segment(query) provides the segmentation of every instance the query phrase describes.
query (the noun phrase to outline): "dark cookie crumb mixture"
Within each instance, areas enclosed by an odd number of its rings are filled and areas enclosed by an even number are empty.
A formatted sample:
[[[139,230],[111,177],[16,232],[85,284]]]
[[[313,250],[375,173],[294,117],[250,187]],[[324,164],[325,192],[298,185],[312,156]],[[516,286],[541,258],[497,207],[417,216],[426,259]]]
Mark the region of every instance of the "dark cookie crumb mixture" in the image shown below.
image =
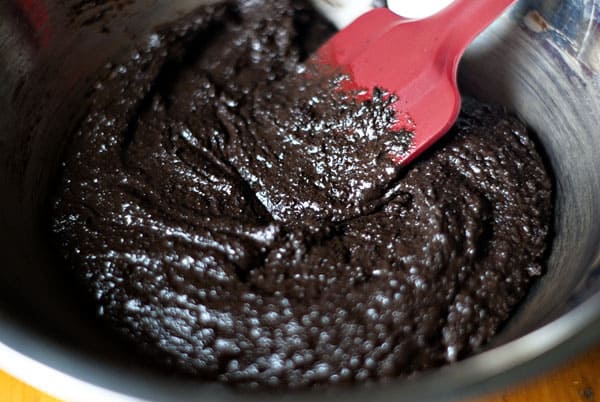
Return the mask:
[[[96,301],[100,317],[137,345],[143,354],[178,372],[248,386],[302,386],[384,379],[439,366],[468,356],[486,344],[524,296],[533,278],[541,274],[551,215],[551,181],[523,123],[501,109],[467,100],[459,121],[444,141],[405,171],[397,167],[389,156],[406,148],[406,134],[390,130],[393,119],[386,96],[376,93],[372,102],[354,103],[326,82],[311,78],[301,63],[332,31],[304,0],[238,1],[209,6],[149,37],[148,44],[97,84],[90,108],[66,154],[62,174],[52,204],[52,237],[71,268],[79,274]]]

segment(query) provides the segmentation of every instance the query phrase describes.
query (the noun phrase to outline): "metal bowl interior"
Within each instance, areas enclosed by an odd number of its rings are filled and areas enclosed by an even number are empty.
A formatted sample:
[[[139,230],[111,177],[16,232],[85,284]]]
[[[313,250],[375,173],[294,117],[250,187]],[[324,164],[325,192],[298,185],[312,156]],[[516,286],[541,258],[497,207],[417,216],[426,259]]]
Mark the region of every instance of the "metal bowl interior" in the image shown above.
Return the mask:
[[[95,7],[77,8],[78,1],[9,1],[0,3],[0,161],[0,184],[4,194],[0,200],[0,250],[4,258],[0,276],[0,367],[39,387],[65,399],[114,400],[135,398],[160,401],[339,400],[442,400],[463,398],[513,382],[538,372],[584,348],[600,338],[600,197],[600,158],[595,157],[600,145],[600,53],[599,0],[522,0],[471,45],[459,74],[464,92],[487,101],[503,104],[518,114],[535,130],[556,179],[556,204],[555,237],[546,275],[535,285],[526,301],[485,352],[451,366],[380,386],[270,394],[237,392],[223,385],[171,378],[141,367],[124,348],[96,323],[92,307],[86,305],[72,283],[58,272],[44,237],[44,204],[66,142],[91,83],[90,79],[109,61],[123,57],[132,46],[145,38],[157,26],[208,2],[200,0],[150,0],[103,2]]]

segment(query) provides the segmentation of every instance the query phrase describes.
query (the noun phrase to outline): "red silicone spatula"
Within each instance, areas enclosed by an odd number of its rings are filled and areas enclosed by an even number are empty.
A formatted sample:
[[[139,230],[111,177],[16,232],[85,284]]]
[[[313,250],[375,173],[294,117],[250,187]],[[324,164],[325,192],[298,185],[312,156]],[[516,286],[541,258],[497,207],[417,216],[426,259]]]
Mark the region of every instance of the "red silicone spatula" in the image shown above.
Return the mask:
[[[457,119],[461,103],[461,99],[457,86],[457,69],[460,58],[471,41],[507,9],[516,0],[455,0],[452,4],[431,17],[417,20],[402,18],[386,8],[378,8],[368,12],[340,31],[317,52],[318,62],[340,70],[349,76],[350,84],[344,82],[344,88],[363,89],[381,88],[395,95],[398,100],[394,103],[398,127],[414,132],[413,145],[406,154],[392,156],[397,163],[407,164],[445,134]]]

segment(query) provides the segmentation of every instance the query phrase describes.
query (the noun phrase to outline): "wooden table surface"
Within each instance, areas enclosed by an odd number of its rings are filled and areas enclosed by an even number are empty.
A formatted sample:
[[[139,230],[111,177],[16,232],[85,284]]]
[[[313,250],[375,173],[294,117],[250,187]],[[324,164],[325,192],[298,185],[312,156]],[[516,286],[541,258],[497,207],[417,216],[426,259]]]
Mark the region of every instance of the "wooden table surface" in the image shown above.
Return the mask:
[[[526,384],[522,384],[513,389],[507,390],[491,396],[469,402],[593,402],[600,401],[600,346],[558,369],[540,378],[531,380]],[[59,401],[38,391],[0,371],[0,402],[59,402]]]

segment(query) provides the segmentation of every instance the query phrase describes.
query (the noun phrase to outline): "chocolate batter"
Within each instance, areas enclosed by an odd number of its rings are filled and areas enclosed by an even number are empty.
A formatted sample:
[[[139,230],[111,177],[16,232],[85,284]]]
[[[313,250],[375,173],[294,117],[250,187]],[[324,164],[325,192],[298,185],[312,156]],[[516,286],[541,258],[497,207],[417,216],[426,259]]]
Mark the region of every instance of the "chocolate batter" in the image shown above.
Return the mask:
[[[525,294],[533,277],[541,275],[551,213],[551,182],[524,124],[501,109],[467,100],[460,119],[445,140],[404,171],[390,157],[405,150],[411,135],[390,129],[393,119],[389,97],[378,91],[370,102],[357,102],[332,89],[335,83],[317,77],[301,63],[332,31],[303,0],[237,1],[208,6],[149,37],[147,45],[123,64],[109,67],[109,75],[97,83],[91,106],[64,158],[62,175],[52,203],[52,236],[70,267],[78,273],[96,301],[99,315],[147,355],[178,372],[249,386],[302,386],[389,378],[443,365],[474,353],[487,343]]]

